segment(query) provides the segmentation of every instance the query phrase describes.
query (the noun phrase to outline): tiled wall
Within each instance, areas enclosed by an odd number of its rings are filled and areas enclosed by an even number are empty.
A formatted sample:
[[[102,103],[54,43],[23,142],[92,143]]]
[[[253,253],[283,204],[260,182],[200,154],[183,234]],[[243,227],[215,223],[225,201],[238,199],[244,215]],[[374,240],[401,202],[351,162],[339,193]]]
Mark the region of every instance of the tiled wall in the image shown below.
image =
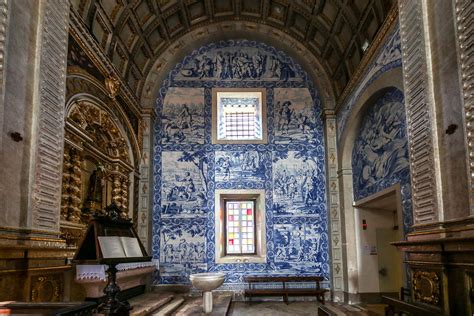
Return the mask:
[[[360,200],[395,184],[400,182],[402,199],[404,226],[406,231],[411,223],[411,197],[409,164],[404,99],[403,93],[395,88],[390,88],[367,109],[362,119],[353,148],[352,161],[354,200]]]
[[[160,275],[156,277],[155,283],[175,284],[188,283],[189,273],[208,271],[221,271],[226,273],[226,283],[231,287],[240,283],[242,275],[302,274],[319,275],[329,278],[328,237],[325,178],[325,155],[320,100],[314,85],[303,70],[282,52],[261,43],[246,41],[223,41],[199,48],[177,65],[163,85],[156,103],[157,118],[155,128],[153,236],[153,256],[160,259]],[[267,263],[215,264],[214,193],[216,189],[265,189]],[[266,88],[266,101],[268,136],[268,144],[249,145],[216,145],[211,143],[212,87]],[[286,101],[291,101],[291,115],[282,108]]]

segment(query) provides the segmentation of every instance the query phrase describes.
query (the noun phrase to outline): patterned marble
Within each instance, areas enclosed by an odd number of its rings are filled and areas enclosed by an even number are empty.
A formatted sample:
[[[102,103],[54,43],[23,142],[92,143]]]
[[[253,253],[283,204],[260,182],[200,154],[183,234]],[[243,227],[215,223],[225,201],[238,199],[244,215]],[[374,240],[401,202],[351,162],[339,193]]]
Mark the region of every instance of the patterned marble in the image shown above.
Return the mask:
[[[188,276],[191,272],[220,271],[226,273],[225,288],[241,288],[243,275],[302,274],[321,275],[329,281],[329,260],[325,176],[325,155],[320,100],[313,83],[299,65],[281,51],[261,43],[245,41],[220,41],[197,49],[174,68],[163,83],[156,105],[157,120],[155,125],[153,238],[152,257],[160,259],[160,275],[155,276],[155,283],[174,284],[189,283]],[[216,189],[258,189],[265,189],[266,263],[215,263],[215,215],[214,194]],[[268,134],[268,144],[211,144],[212,87],[265,87]],[[183,135],[168,137],[167,128],[170,124],[173,132],[181,131]],[[235,58],[233,62],[221,61],[219,56]],[[304,253],[297,249],[298,244],[303,247]],[[284,103],[286,113],[280,112]],[[284,182],[291,179],[293,184]]]
[[[402,189],[402,198],[404,206],[404,218],[407,224],[411,221],[411,207],[409,210],[407,201],[412,199],[409,188],[410,182],[410,173],[408,155],[407,125],[405,116],[404,95],[399,89],[391,88],[368,108],[361,122],[354,145],[352,155],[353,186],[355,200],[360,200],[400,182]]]

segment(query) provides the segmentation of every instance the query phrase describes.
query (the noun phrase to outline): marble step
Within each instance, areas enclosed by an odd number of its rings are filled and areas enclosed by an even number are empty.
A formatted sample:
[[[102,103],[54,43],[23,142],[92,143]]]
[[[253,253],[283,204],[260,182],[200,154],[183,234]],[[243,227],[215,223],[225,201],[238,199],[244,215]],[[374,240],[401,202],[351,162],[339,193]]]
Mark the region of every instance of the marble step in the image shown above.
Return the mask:
[[[185,298],[181,297],[175,297],[172,301],[167,304],[155,312],[148,315],[155,316],[170,316],[182,305],[185,300]]]
[[[174,299],[174,295],[171,293],[147,293],[143,294],[128,300],[128,301],[133,308],[130,312],[130,316],[144,316],[149,315],[162,307]]]

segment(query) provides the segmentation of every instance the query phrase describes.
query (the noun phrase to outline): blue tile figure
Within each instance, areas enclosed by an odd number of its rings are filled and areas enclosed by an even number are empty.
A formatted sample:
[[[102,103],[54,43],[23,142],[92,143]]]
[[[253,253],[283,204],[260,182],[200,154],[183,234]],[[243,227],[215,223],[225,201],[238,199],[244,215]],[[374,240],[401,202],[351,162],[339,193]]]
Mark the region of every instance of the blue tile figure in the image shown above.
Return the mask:
[[[162,216],[199,216],[207,211],[205,194],[207,190],[206,176],[203,172],[204,164],[203,159],[195,155],[195,153],[183,152],[164,152],[162,156],[163,164],[162,171],[162,188],[161,192],[162,204]]]
[[[285,144],[294,143],[298,141],[305,142],[312,142],[315,135],[316,123],[312,99],[307,89],[303,89],[275,89],[274,120],[275,143]]]
[[[163,105],[162,116],[163,135],[162,140],[162,144],[183,143],[204,143],[204,103],[203,88],[196,89],[192,88],[170,88],[170,93],[168,93]]]

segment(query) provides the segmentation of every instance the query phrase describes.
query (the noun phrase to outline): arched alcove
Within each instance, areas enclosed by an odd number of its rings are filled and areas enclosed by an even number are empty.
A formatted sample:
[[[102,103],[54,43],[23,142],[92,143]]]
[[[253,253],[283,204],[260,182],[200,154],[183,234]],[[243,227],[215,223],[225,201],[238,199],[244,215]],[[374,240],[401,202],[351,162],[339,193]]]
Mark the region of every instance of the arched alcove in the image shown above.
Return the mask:
[[[65,134],[62,189],[61,214],[61,230],[66,241],[71,246],[77,246],[78,241],[84,232],[85,226],[94,212],[100,212],[110,203],[115,202],[122,210],[122,217],[132,217],[132,212],[135,208],[134,189],[136,182],[140,152],[133,128],[117,100],[108,96],[105,87],[87,74],[72,73],[67,76],[67,92],[65,108]]]
[[[381,247],[377,243],[383,238],[375,237],[375,230],[387,229],[386,236],[390,230],[395,231],[394,241],[402,239],[407,232],[412,220],[411,199],[405,114],[401,68],[396,68],[383,74],[368,87],[357,99],[348,118],[339,143],[340,182],[343,194],[341,194],[341,206],[343,210],[345,236],[348,246],[345,253],[348,271],[348,292],[359,293],[360,298],[354,300],[365,299],[364,292],[379,292],[385,286],[378,282],[384,277],[374,274],[376,280],[368,279],[361,274],[362,269],[371,265],[363,258],[381,259],[383,251],[391,246]],[[399,129],[403,150],[404,167],[391,169],[388,165],[397,159],[390,159],[391,151],[399,140],[390,139],[390,127]],[[385,142],[380,142],[380,147],[375,146],[375,142],[385,136]],[[397,119],[391,120],[389,113],[396,113]],[[378,269],[376,264],[372,269]],[[378,179],[371,178],[371,174]]]
[[[161,274],[155,283],[176,284],[189,283],[187,277],[191,272],[208,271],[228,272],[226,282],[228,287],[241,286],[243,275],[248,273],[322,275],[329,282],[329,243],[326,198],[325,156],[320,96],[315,84],[301,66],[283,52],[261,42],[242,40],[229,40],[212,43],[194,50],[174,67],[160,86],[156,107],[154,169],[153,256],[160,259]],[[216,193],[223,191],[230,196],[233,190],[241,192],[263,192],[265,220],[263,233],[266,239],[266,254],[261,261],[230,259],[222,263],[217,263],[216,248],[224,239],[215,228],[219,217]],[[267,119],[268,142],[259,144],[246,143],[218,144],[212,141],[212,108],[214,92],[220,89],[262,90],[262,100]],[[218,58],[227,58],[220,70],[216,68]],[[187,120],[180,119],[181,113],[187,113]],[[180,124],[189,120],[192,115],[193,124]]]

